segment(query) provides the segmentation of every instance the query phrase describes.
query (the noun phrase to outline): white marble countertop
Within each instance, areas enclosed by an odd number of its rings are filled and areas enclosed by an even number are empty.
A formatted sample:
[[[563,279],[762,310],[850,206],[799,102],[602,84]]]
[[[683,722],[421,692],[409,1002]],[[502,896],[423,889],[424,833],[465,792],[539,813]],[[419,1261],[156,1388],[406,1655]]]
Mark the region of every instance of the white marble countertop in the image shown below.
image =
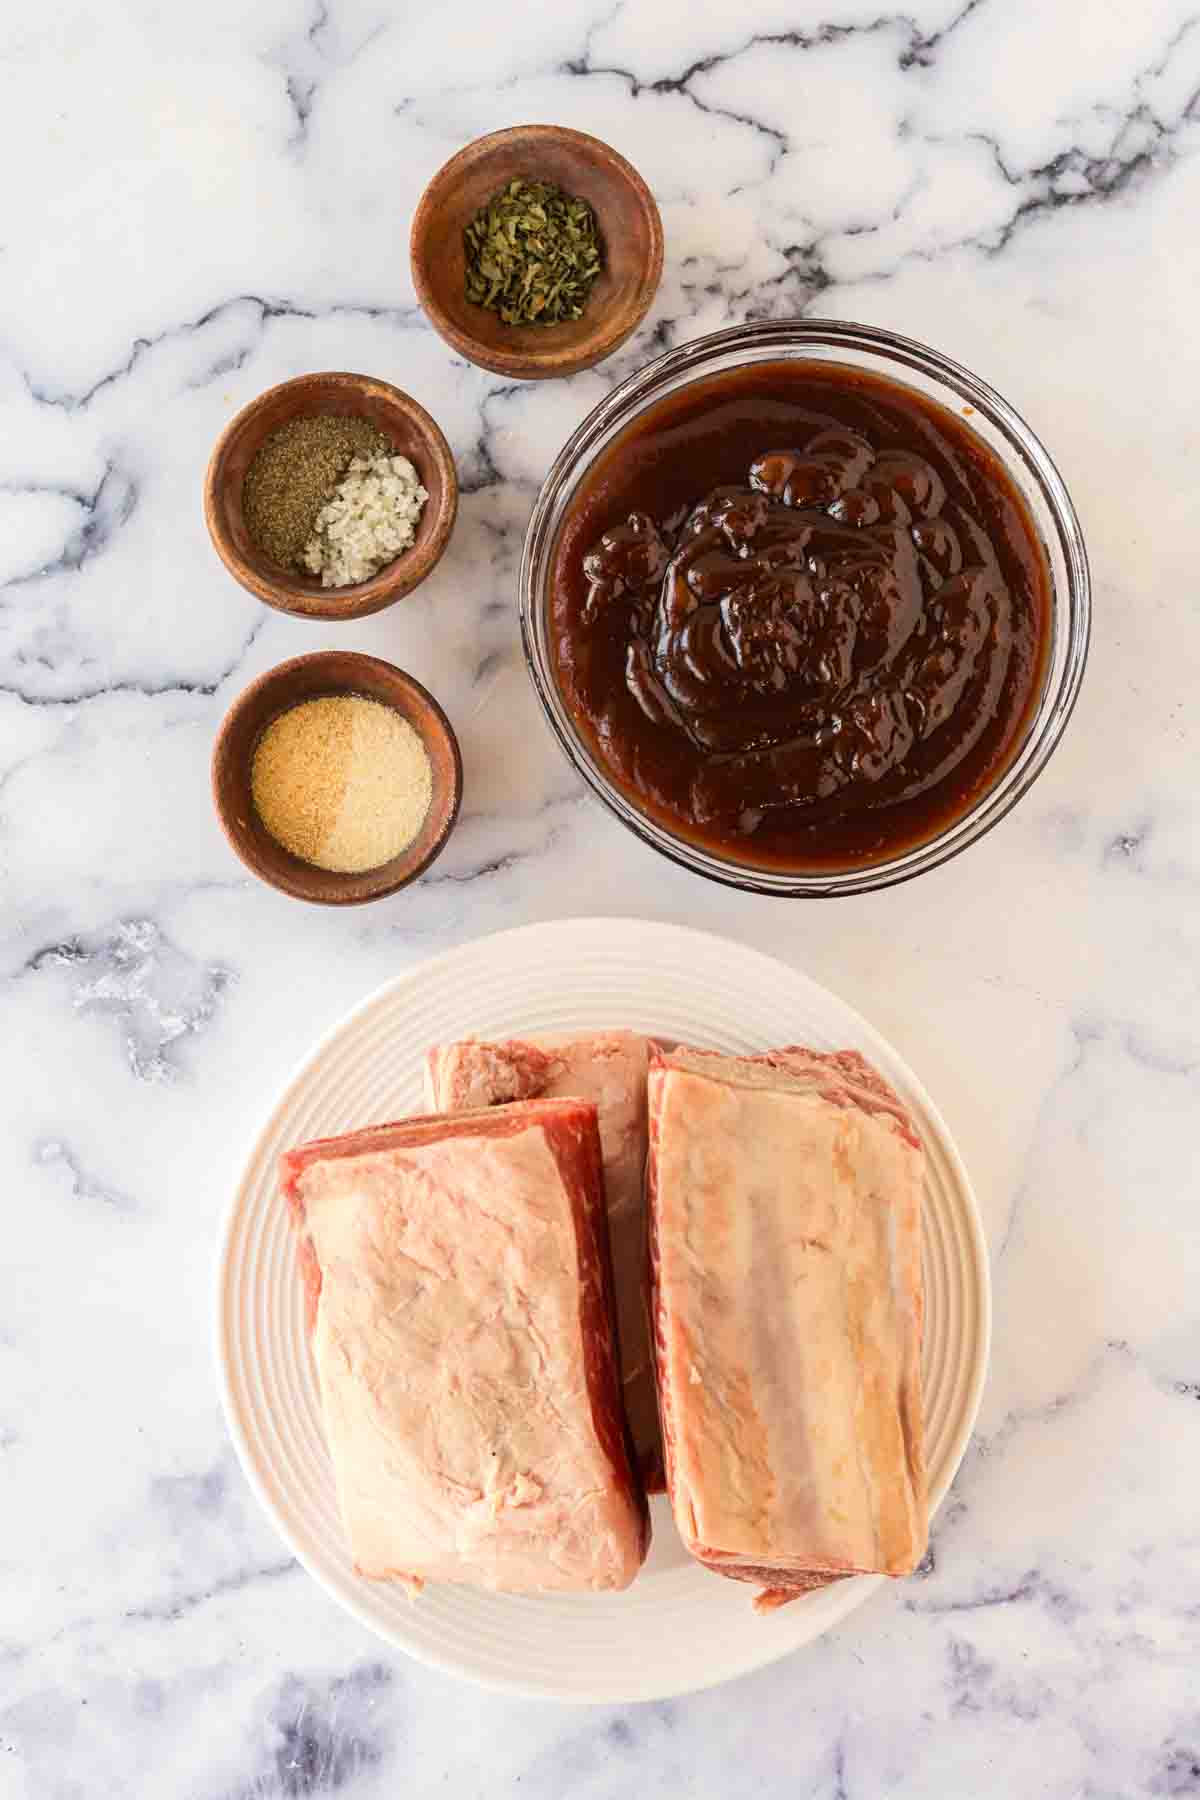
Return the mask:
[[[1200,1271],[1195,1142],[1200,1080],[1200,816],[1197,809],[1200,18],[1185,0],[918,0],[902,13],[806,0],[560,0],[557,6],[395,8],[380,0],[214,0],[196,9],[54,0],[0,24],[5,199],[0,244],[0,851],[6,1245],[0,1273],[0,1795],[55,1799],[441,1795],[505,1800],[650,1794],[691,1799],[1200,1795]],[[243,1144],[298,1054],[378,982],[436,950],[515,922],[600,910],[702,924],[796,961],[868,1014],[920,1071],[958,1136],[982,1201],[995,1262],[996,1346],[979,1433],[936,1529],[929,1573],[876,1598],[831,1637],[752,1679],[685,1701],[615,1712],[515,1703],[436,1677],[365,1635],[290,1561],[241,1480],[219,1412],[209,1346],[214,1236]],[[802,312],[877,322],[932,342],[1000,387],[1050,445],[1083,516],[1096,584],[1092,661],[1074,724],[1037,788],[981,846],[917,884],[855,902],[786,905],[715,889],[655,858],[584,794],[541,725],[518,651],[513,570],[534,489],[558,444],[614,379],[668,346],[732,321]],[[606,367],[564,383],[515,387],[454,361],[415,307],[405,251],[411,207],[434,167],[476,133],[528,119],[578,124],[623,148],[659,196],[668,246],[663,285],[644,328]],[[467,764],[464,820],[430,880],[389,902],[345,916],[293,904],[245,877],[211,816],[206,765],[219,716],[249,678],[285,656],[334,643],[384,653],[433,687],[457,724]],[[411,390],[444,425],[462,473],[463,507],[448,555],[414,600],[360,626],[310,626],[265,612],[228,579],[207,543],[198,502],[205,458],[230,412],[279,378],[329,366],[368,370]]]

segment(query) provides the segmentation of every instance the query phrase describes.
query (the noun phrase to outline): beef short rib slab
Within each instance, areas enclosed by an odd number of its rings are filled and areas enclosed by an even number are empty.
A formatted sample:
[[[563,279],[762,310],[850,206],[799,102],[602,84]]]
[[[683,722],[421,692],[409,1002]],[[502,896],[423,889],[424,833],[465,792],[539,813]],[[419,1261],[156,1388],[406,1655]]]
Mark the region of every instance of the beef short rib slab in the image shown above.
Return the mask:
[[[926,1546],[927,1512],[919,1365],[922,1318],[920,1219],[924,1164],[920,1142],[900,1101],[862,1057],[790,1048],[747,1059],[681,1049],[653,1057],[649,1082],[650,1137],[649,1192],[655,1345],[668,1486],[678,1527],[691,1553],[713,1570],[760,1585],[760,1605],[774,1605],[833,1579],[860,1572],[901,1575],[914,1569]]]
[[[620,1398],[596,1108],[581,1102],[537,1101],[442,1117],[412,1119],[306,1145],[281,1158],[281,1185],[299,1230],[326,1429],[347,1536],[358,1572],[376,1579],[457,1581],[508,1591],[621,1589],[634,1578],[646,1552],[649,1519],[631,1470]]]
[[[646,1093],[650,1040],[627,1030],[494,1042],[466,1039],[432,1049],[426,1057],[426,1098],[432,1110],[442,1112],[543,1096],[586,1099],[596,1104],[604,1167],[610,1244],[613,1262],[624,1404],[643,1481],[650,1492],[663,1488],[662,1452],[649,1330],[644,1174],[647,1150]]]

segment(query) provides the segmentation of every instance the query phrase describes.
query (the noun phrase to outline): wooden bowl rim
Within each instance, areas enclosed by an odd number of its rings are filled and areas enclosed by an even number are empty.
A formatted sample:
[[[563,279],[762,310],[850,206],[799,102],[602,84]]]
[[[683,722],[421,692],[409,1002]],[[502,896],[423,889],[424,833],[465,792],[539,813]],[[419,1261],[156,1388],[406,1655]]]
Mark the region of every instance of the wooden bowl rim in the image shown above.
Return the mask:
[[[210,784],[215,811],[227,842],[244,867],[274,890],[311,904],[341,906],[364,904],[396,893],[423,875],[442,852],[457,822],[462,800],[463,764],[457,735],[441,703],[416,677],[385,659],[354,651],[324,650],[297,655],[267,669],[244,688],[225,712],[215,738],[210,763]],[[414,863],[404,852],[379,868],[354,874],[320,869],[278,846],[288,860],[286,881],[267,869],[255,854],[254,840],[243,841],[226,806],[222,777],[230,739],[237,724],[274,689],[279,689],[280,705],[268,712],[262,728],[304,700],[325,697],[313,691],[288,698],[300,670],[311,671],[334,660],[342,667],[349,662],[369,669],[384,687],[403,690],[418,712],[422,741],[437,737],[448,753],[451,771],[445,819],[436,839]],[[340,676],[325,690],[330,697],[364,693]],[[312,891],[317,883],[328,890],[341,883],[354,884],[361,892]],[[431,806],[437,802],[437,774]]]
[[[471,140],[436,171],[425,188],[414,213],[410,236],[410,264],[417,297],[435,329],[450,346],[478,367],[515,379],[547,379],[576,373],[595,365],[621,346],[645,318],[660,284],[663,264],[663,232],[660,212],[649,186],[629,160],[602,139],[570,127],[528,123],[504,128]],[[598,315],[594,328],[573,350],[507,350],[483,343],[459,327],[442,306],[424,271],[424,246],[434,214],[463,164],[490,152],[520,151],[543,142],[568,143],[595,165],[605,167],[621,178],[635,199],[648,227],[650,246],[635,296],[614,314]]]
[[[264,603],[293,617],[334,621],[371,616],[412,592],[431,572],[443,555],[456,520],[459,500],[457,471],[448,441],[433,416],[412,395],[381,378],[343,370],[310,371],[274,384],[244,405],[225,425],[212,451],[205,472],[203,494],[205,522],[212,542],[224,566],[240,585]],[[405,416],[425,445],[441,480],[441,494],[428,540],[405,551],[366,582],[315,592],[292,581],[284,571],[271,576],[245,558],[234,542],[225,514],[224,470],[232,445],[248,423],[279,395],[313,389],[318,383],[343,389],[349,397],[374,391]]]

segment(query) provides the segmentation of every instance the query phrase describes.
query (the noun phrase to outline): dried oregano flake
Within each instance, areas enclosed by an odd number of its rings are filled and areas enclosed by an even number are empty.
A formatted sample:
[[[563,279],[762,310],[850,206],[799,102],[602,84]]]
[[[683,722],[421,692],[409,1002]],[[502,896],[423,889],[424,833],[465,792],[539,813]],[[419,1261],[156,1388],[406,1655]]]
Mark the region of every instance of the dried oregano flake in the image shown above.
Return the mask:
[[[517,177],[494,195],[464,230],[467,300],[497,312],[507,324],[553,324],[580,318],[590,290],[602,267],[602,246],[593,209],[586,200],[568,195],[552,184]]]

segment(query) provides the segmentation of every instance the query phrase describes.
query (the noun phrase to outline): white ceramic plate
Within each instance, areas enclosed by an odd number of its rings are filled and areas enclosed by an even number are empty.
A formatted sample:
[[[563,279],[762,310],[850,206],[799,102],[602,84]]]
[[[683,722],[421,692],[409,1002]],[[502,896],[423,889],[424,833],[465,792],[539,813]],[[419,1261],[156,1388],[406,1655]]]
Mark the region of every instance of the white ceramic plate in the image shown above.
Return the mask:
[[[428,1044],[472,1034],[495,1038],[539,1032],[625,1027],[738,1053],[799,1041],[820,1048],[857,1047],[878,1067],[910,1106],[929,1153],[924,1264],[927,1301],[923,1370],[931,1499],[942,1501],[972,1430],[986,1368],[991,1311],[986,1251],[967,1176],[943,1122],[916,1077],[892,1048],[852,1010],[796,970],[733,942],[668,925],[627,920],[581,920],[530,926],[483,939],[431,960],[379,990],[315,1048],[276,1106],[252,1150],[228,1216],[219,1262],[217,1350],[231,1434],[252,1486],[294,1555],[340,1604],[384,1639],[421,1660],[489,1686],[538,1697],[612,1703],[661,1699],[724,1681],[771,1662],[818,1636],[864,1602],[883,1578],[847,1580],[762,1617],[752,1612],[752,1589],[706,1572],[687,1558],[662,1497],[653,1502],[653,1550],[638,1581],[623,1595],[520,1597],[449,1586],[431,1587],[413,1604],[399,1588],[356,1578],[345,1550],[307,1340],[293,1234],[275,1186],[276,1157],[297,1143],[421,1110],[421,1057]]]

